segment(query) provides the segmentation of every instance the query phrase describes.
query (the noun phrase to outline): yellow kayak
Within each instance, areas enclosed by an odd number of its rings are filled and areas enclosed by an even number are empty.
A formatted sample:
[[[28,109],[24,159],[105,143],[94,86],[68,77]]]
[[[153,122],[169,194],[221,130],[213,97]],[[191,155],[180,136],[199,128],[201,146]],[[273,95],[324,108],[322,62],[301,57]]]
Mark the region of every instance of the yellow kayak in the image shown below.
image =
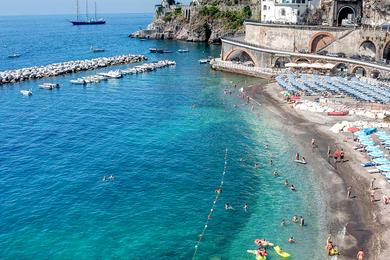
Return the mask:
[[[255,254],[256,256],[256,260],[265,260],[268,258],[265,256],[261,256],[257,254],[257,250],[247,250],[247,252],[251,254]]]
[[[277,254],[285,258],[291,257],[290,256],[290,254],[286,252],[283,251],[279,246],[275,246],[274,249]]]

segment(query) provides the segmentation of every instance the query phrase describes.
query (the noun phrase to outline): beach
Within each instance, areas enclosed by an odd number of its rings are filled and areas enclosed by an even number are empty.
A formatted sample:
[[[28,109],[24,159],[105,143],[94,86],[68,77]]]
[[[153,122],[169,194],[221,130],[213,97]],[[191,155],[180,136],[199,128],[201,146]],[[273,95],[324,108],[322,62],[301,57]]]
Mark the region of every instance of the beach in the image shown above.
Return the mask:
[[[348,259],[355,258],[357,251],[362,247],[365,251],[368,259],[385,259],[389,252],[389,247],[385,242],[389,237],[389,231],[387,227],[390,220],[388,213],[390,208],[382,205],[381,199],[383,194],[390,195],[390,186],[379,174],[369,175],[359,164],[365,161],[363,155],[352,149],[353,144],[352,135],[336,134],[329,131],[330,127],[339,119],[331,119],[323,114],[307,112],[294,109],[283,100],[280,89],[274,82],[261,86],[252,86],[244,88],[244,93],[246,93],[263,107],[271,111],[280,123],[279,127],[302,144],[307,147],[307,151],[313,151],[305,157],[315,170],[318,178],[318,183],[324,191],[323,199],[326,203],[327,223],[327,228],[335,243],[340,248],[341,254],[337,259]],[[333,152],[335,143],[338,148],[343,148],[346,153],[346,162],[334,164],[333,159],[327,157],[327,146],[330,145]],[[370,182],[373,177],[377,178],[375,185],[377,202],[370,203],[369,190]],[[314,137],[319,147],[312,150],[310,141]],[[352,186],[352,199],[347,198],[347,186]],[[323,241],[324,248],[318,250],[325,250],[326,242],[326,236]]]

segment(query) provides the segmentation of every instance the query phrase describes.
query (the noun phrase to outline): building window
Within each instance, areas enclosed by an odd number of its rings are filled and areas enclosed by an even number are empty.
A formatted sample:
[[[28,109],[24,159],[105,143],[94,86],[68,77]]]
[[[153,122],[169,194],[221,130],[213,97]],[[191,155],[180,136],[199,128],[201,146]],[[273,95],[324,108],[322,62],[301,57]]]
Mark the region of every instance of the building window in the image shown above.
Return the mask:
[[[286,11],[283,7],[281,10],[281,16],[286,16]]]
[[[305,0],[302,0],[303,5],[305,2]]]
[[[263,10],[267,10],[267,6],[265,4],[263,7]]]

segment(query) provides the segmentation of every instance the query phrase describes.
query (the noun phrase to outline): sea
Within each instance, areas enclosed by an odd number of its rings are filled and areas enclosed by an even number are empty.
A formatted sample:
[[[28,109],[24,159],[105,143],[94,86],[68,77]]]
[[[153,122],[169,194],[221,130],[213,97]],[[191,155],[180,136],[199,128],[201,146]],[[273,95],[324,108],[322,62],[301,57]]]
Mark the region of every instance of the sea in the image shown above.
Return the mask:
[[[137,29],[146,27],[152,18],[152,14],[108,14],[103,16],[108,23],[102,26],[72,26],[68,21],[73,16],[18,16],[0,17],[0,71],[67,61],[126,54],[145,54],[152,61],[167,59],[177,61],[176,66],[85,86],[70,85],[69,80],[113,69],[108,68],[52,78],[0,86],[0,259],[256,259],[247,250],[256,250],[255,239],[264,238],[281,247],[291,255],[290,259],[324,259],[326,255],[324,249],[327,230],[323,192],[316,183],[316,172],[309,166],[293,164],[292,159],[300,145],[280,127],[277,121],[265,107],[255,105],[254,110],[239,96],[241,87],[252,84],[265,84],[262,80],[214,71],[207,65],[201,65],[197,60],[210,56],[219,57],[220,46],[186,42],[130,39],[128,35]],[[60,83],[61,89],[51,91],[39,89],[38,85],[44,82]],[[293,215],[304,216],[306,227],[290,223]],[[166,54],[151,54],[148,49],[154,47],[174,51]],[[215,204],[216,188],[220,186],[226,161],[226,168],[222,190]],[[283,184],[286,179],[297,187],[297,192],[293,192]],[[32,89],[33,95],[29,97],[20,95],[21,89]],[[281,259],[271,247],[267,259]],[[90,47],[106,49],[105,53],[92,53]],[[8,59],[11,53],[21,53],[20,58]],[[234,210],[225,210],[225,203],[230,203]],[[177,49],[188,49],[190,53],[177,53]],[[295,245],[287,242],[291,235],[296,241]],[[103,177],[112,175],[114,180],[103,181]],[[275,170],[280,174],[277,178],[272,174]],[[280,225],[284,218],[288,223],[284,226]],[[243,207],[246,202],[249,208],[245,211]],[[200,241],[195,255],[195,245]],[[204,235],[199,237],[205,227]]]

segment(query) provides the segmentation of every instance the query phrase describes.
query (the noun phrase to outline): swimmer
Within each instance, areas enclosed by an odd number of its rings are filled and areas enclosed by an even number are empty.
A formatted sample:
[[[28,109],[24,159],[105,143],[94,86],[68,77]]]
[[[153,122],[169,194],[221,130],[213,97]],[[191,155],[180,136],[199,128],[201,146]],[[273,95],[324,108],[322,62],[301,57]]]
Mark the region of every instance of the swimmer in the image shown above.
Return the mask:
[[[300,156],[298,152],[296,154],[296,160],[299,161],[300,160]]]
[[[116,178],[112,175],[111,175],[107,178],[111,181],[112,181]]]
[[[255,163],[255,167],[256,169],[260,167],[260,164],[259,163]]]
[[[304,216],[300,216],[300,225],[303,227],[305,225],[305,221],[303,217]]]
[[[299,222],[298,221],[298,219],[297,215],[294,215],[292,218],[292,222],[295,223]]]
[[[269,160],[271,167],[273,164],[273,160],[271,158],[270,161]]]
[[[302,162],[305,163],[306,163],[305,157],[302,157]]]
[[[215,191],[218,195],[219,194],[222,192],[222,189],[220,188],[216,188]]]
[[[233,210],[233,207],[228,203],[226,203],[225,206],[225,210]]]
[[[106,181],[106,176],[103,176],[102,180],[103,182]]]
[[[268,149],[269,147],[268,143],[267,145],[266,143],[265,148]]]
[[[287,178],[284,183],[285,186],[289,186],[289,183]]]
[[[293,237],[291,237],[288,239],[288,243],[295,243],[295,241]]]
[[[296,189],[294,185],[293,185],[290,186],[291,191],[294,191],[295,193]]]
[[[285,226],[287,224],[285,219],[283,219],[281,223],[281,226]]]
[[[243,209],[244,207],[245,212],[247,212],[248,206],[247,202],[246,204],[245,202]]]
[[[275,177],[279,176],[277,171],[275,170],[273,174]]]

